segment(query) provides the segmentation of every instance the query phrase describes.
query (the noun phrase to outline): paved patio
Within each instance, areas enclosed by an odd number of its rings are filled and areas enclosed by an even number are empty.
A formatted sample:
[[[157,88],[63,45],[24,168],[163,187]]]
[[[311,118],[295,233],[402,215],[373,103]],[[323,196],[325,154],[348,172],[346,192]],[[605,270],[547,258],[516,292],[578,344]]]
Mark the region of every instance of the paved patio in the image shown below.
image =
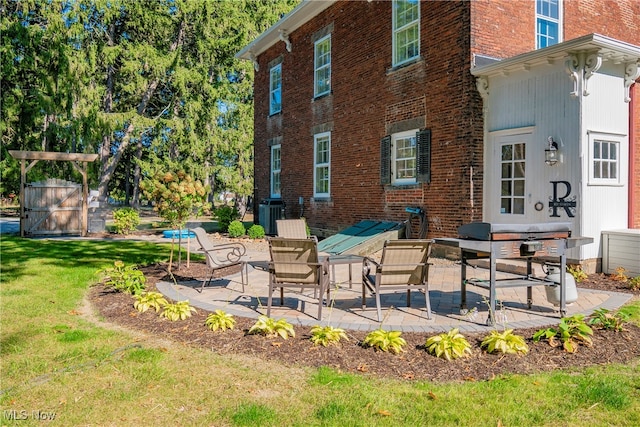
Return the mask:
[[[417,291],[412,292],[412,308],[406,307],[406,292],[402,291],[381,294],[383,311],[382,328],[412,332],[436,332],[447,331],[454,327],[467,332],[480,332],[495,329],[486,324],[488,316],[488,290],[467,285],[467,302],[469,314],[460,315],[460,266],[445,260],[433,259],[429,280],[432,320],[426,319],[425,296]],[[279,291],[275,291],[271,317],[284,318],[294,325],[310,325],[327,324],[345,329],[369,331],[379,328],[374,297],[367,293],[367,307],[363,311],[361,302],[360,265],[353,264],[353,285],[349,286],[349,265],[335,265],[335,282],[332,286],[331,301],[323,309],[323,318],[320,323],[315,317],[317,313],[317,299],[313,299],[313,290],[309,289],[304,292],[285,290],[284,306],[280,306]],[[268,259],[268,253],[256,251],[248,253],[250,260],[248,284],[243,292],[239,274],[212,282],[200,293],[200,282],[194,281],[177,283],[162,282],[158,284],[159,291],[173,300],[189,300],[193,306],[210,311],[220,308],[233,315],[254,318],[266,313],[268,286],[268,273],[262,269]],[[496,314],[497,328],[507,327],[512,328],[547,327],[558,323],[560,319],[558,309],[547,301],[543,286],[533,286],[533,307],[528,310],[526,300],[526,287],[497,289],[497,296],[500,303]],[[582,289],[578,288],[578,300],[567,307],[568,316],[579,313],[587,315],[599,308],[617,309],[631,298],[630,294]],[[468,275],[482,279],[488,279],[488,272],[479,268],[468,270]],[[509,277],[508,273],[500,273],[502,277]]]

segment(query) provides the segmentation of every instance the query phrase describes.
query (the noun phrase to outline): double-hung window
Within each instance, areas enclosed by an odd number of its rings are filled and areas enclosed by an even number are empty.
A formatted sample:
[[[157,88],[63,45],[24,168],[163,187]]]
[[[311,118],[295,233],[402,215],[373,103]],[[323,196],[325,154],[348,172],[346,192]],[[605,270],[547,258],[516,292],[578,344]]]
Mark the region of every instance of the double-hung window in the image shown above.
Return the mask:
[[[330,161],[331,155],[330,151],[331,141],[331,132],[325,132],[314,135],[314,197],[326,198],[330,196]]]
[[[430,182],[430,166],[431,134],[430,129],[425,129],[419,130],[415,130],[404,131],[385,136],[381,141],[381,166],[380,170],[381,184],[385,185],[390,184],[396,186],[415,184],[419,182],[424,183]]]
[[[563,0],[536,0],[536,48],[542,48],[556,44],[561,41],[561,7],[560,2]]]
[[[281,145],[275,145],[271,147],[270,181],[270,194],[272,198],[277,198],[281,197]]]
[[[396,66],[418,57],[420,53],[420,0],[393,0],[392,24],[393,30],[393,65]]]
[[[282,64],[277,64],[270,69],[270,89],[269,96],[270,102],[269,111],[270,115],[278,113],[281,111],[282,93]]]
[[[331,89],[331,35],[329,34],[315,42],[314,47],[314,96],[317,97],[329,93]]]

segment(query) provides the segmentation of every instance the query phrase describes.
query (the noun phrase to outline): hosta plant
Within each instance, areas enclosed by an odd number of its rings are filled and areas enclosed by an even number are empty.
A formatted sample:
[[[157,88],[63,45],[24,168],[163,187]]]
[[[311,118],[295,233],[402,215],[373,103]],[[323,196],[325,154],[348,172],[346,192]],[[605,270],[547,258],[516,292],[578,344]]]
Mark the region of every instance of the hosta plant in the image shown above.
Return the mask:
[[[311,336],[311,341],[316,345],[328,346],[330,344],[337,344],[341,339],[348,340],[348,338],[344,330],[340,328],[336,328],[331,326],[315,326],[310,330]]]
[[[235,325],[236,321],[233,315],[227,313],[222,310],[218,309],[213,312],[214,313],[209,314],[205,322],[205,324],[210,330],[215,331],[219,330],[223,331],[227,329],[233,329]]]
[[[588,346],[592,344],[592,339],[593,331],[585,321],[583,314],[577,314],[570,317],[566,317],[562,319],[557,329],[553,328],[542,329],[536,332],[533,336],[533,341],[547,340],[551,346],[555,347],[561,345],[566,352],[575,353],[581,343]]]
[[[105,268],[99,271],[105,279],[105,285],[120,292],[136,295],[141,294],[145,288],[146,278],[144,275],[135,265],[125,266],[124,262],[120,261],[115,261],[113,267]]]
[[[295,338],[295,332],[292,325],[284,319],[275,320],[275,319],[265,316],[259,316],[259,317],[255,324],[249,329],[248,334],[257,334],[272,337],[279,336],[286,340],[290,336]]]
[[[401,337],[402,332],[398,331],[386,331],[382,329],[378,329],[369,333],[365,338],[363,342],[364,345],[379,350],[386,352],[390,352],[397,354],[404,351],[403,347],[406,345],[406,340]]]
[[[567,272],[568,272],[573,276],[576,283],[580,283],[582,281],[587,279],[588,275],[583,271],[581,266],[579,265],[569,265],[565,268],[567,268]]]
[[[594,311],[590,319],[589,324],[597,328],[609,330],[613,330],[617,332],[624,330],[624,324],[629,320],[629,314],[619,312],[613,313],[606,309],[602,308]]]
[[[192,314],[197,312],[195,308],[191,306],[188,300],[181,301],[171,304],[164,305],[164,309],[161,314],[161,317],[164,317],[171,321],[186,320],[184,319],[190,318]]]
[[[505,354],[526,354],[529,350],[528,346],[522,336],[514,334],[513,329],[509,329],[502,332],[495,330],[491,331],[489,335],[485,337],[481,343],[481,348],[486,348],[488,353],[494,353],[499,352]]]
[[[135,303],[134,301],[134,306],[139,312],[143,313],[152,308],[158,313],[162,308],[168,304],[167,300],[164,297],[162,293],[156,292],[143,292],[138,295],[134,295]]]
[[[426,348],[429,353],[439,358],[444,358],[450,361],[451,360],[464,357],[468,357],[471,353],[471,346],[465,337],[461,334],[457,328],[453,328],[448,332],[433,336],[427,339],[425,345]]]

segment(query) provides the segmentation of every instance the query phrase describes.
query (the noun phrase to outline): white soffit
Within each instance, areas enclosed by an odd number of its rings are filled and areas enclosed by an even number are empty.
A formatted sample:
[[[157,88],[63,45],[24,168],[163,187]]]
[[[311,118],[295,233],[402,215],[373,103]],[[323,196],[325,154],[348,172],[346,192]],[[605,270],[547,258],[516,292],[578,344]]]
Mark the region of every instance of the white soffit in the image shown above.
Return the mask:
[[[526,70],[533,66],[545,64],[552,64],[559,60],[563,60],[574,54],[584,52],[597,52],[601,55],[603,60],[612,61],[616,63],[632,63],[640,61],[640,47],[621,41],[597,34],[592,34],[548,47],[529,52],[494,63],[470,69],[473,76],[483,76],[488,77]]]
[[[338,0],[303,0],[299,5],[273,25],[235,55],[237,59],[253,60],[273,45],[282,40],[281,35],[287,36],[306,23],[337,1]]]

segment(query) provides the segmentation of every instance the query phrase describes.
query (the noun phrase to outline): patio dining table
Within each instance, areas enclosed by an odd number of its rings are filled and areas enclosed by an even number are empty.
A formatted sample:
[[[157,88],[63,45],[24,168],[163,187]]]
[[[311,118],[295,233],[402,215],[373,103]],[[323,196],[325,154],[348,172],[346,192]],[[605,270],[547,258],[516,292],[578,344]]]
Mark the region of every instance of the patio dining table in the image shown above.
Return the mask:
[[[330,281],[331,285],[336,285],[337,282],[336,277],[336,265],[348,265],[348,278],[349,288],[352,289],[353,283],[353,279],[352,264],[362,264],[364,257],[359,255],[353,254],[337,254],[335,255],[329,255],[321,256],[322,261],[326,260],[330,267]]]

